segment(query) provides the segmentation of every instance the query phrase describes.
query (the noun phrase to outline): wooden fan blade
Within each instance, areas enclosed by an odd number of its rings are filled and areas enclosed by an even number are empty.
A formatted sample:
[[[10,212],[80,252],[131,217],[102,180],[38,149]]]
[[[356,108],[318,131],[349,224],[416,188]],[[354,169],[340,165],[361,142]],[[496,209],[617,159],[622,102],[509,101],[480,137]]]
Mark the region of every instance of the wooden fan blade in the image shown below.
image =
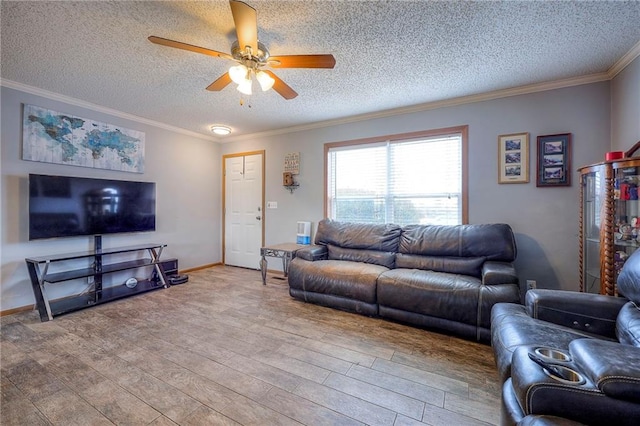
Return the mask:
[[[234,59],[231,55],[221,52],[193,45],[176,41],[155,36],[149,36],[148,40],[156,44],[180,49],[194,52],[211,56],[223,58],[228,59]]]
[[[289,86],[272,72],[268,70],[262,70],[270,76],[275,80],[273,87],[273,89],[283,97],[288,100],[292,99],[298,96],[297,92],[296,92]]]
[[[226,86],[232,82],[228,72],[226,72],[207,87],[206,90],[213,91],[220,91],[226,87]]]
[[[257,54],[258,50],[257,21],[257,13],[255,9],[243,2],[235,0],[230,0],[230,5],[236,29],[237,36],[240,49],[243,50],[246,46],[250,46],[254,54]]]
[[[336,61],[332,54],[313,54],[311,55],[295,55],[273,56],[269,57],[269,66],[276,68],[334,68]]]

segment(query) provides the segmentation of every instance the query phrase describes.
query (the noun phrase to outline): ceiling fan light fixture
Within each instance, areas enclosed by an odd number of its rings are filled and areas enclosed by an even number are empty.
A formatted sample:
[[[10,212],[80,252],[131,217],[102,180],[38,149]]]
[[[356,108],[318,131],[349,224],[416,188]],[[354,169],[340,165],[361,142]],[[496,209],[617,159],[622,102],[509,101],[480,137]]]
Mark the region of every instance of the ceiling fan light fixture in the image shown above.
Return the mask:
[[[229,135],[231,132],[231,128],[227,126],[219,125],[212,125],[210,129],[213,133],[217,135],[224,136]]]
[[[247,95],[251,95],[252,93],[252,85],[253,81],[249,78],[250,79],[245,79],[245,80],[238,84],[237,89],[240,93]]]
[[[263,71],[258,71],[256,74],[256,78],[258,81],[262,90],[262,91],[266,91],[270,90],[273,86],[275,82],[275,80],[269,75]]]
[[[251,78],[248,74],[249,71],[247,67],[241,64],[240,65],[232,66],[229,70],[229,75],[232,81],[237,84],[241,84]]]
[[[234,65],[229,68],[227,72],[223,74],[206,87],[207,91],[220,92],[232,82],[238,85],[237,90],[246,95],[252,95],[252,82],[254,74],[263,92],[273,89],[286,100],[294,99],[298,94],[271,71],[262,71],[261,68],[267,66],[282,68],[321,68],[330,69],[334,68],[336,61],[332,54],[311,54],[275,56],[271,57],[267,47],[258,40],[257,10],[241,0],[230,0],[231,13],[233,17],[237,39],[231,46],[231,55],[214,50],[156,36],[149,36],[148,40],[152,43],[211,56],[235,61]]]

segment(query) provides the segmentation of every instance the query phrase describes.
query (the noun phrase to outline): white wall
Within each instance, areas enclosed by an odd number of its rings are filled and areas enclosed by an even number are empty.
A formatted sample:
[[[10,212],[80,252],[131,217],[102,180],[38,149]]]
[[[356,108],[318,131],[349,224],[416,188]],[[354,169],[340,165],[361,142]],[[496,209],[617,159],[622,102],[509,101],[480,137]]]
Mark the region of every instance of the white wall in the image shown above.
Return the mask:
[[[1,230],[0,311],[34,304],[34,298],[24,259],[28,257],[93,249],[93,237],[81,237],[28,241],[27,197],[28,173],[37,173],[156,182],[157,214],[157,228],[156,232],[103,236],[103,248],[125,246],[145,242],[168,244],[162,258],[178,257],[180,270],[221,262],[221,236],[220,232],[221,214],[221,178],[220,145],[213,142],[108,115],[8,88],[1,87],[1,152],[0,156],[1,174]],[[145,173],[139,174],[26,161],[21,160],[22,130],[22,106],[26,103],[145,132]],[[61,293],[64,286],[52,290],[53,295]]]
[[[619,147],[609,142],[612,135],[631,135],[633,143],[640,138],[638,127],[638,87],[640,60],[636,60],[610,84],[606,82],[400,115],[272,136],[259,136],[222,145],[7,88],[1,87],[1,181],[0,208],[2,213],[0,232],[0,311],[33,304],[33,296],[24,261],[24,257],[90,249],[92,240],[86,237],[28,242],[25,213],[27,207],[26,178],[29,172],[151,181],[157,182],[158,229],[155,233],[106,236],[102,245],[109,247],[145,242],[168,243],[164,257],[179,257],[181,270],[221,262],[221,155],[265,149],[266,201],[278,201],[278,208],[265,211],[266,243],[294,241],[297,220],[308,220],[316,223],[323,218],[323,143],[469,124],[469,218],[471,223],[506,222],[516,231],[519,251],[517,265],[521,279],[535,279],[542,288],[579,289],[577,268],[579,192],[577,171],[573,173],[571,187],[537,188],[535,184],[535,142],[538,135],[571,132],[573,136],[572,169],[603,160],[605,152],[615,149],[626,150],[632,143],[625,140]],[[24,102],[146,132],[146,172],[141,175],[25,161],[21,160],[21,110]],[[528,184],[498,185],[497,180],[497,135],[517,132],[530,132],[531,179]],[[301,152],[301,174],[296,178],[301,187],[291,194],[281,186],[284,157],[289,152]],[[270,268],[279,269],[279,261],[268,264]]]
[[[638,57],[612,80],[611,87],[612,109],[612,151],[628,151],[636,142],[640,141],[640,57]],[[638,152],[633,156],[640,156],[640,152]]]
[[[308,220],[316,223],[323,218],[323,143],[469,124],[469,223],[505,222],[512,226],[517,237],[518,249],[517,266],[521,279],[535,279],[542,288],[578,289],[578,239],[579,189],[577,167],[600,161],[610,149],[610,94],[608,82],[604,82],[446,108],[424,111],[293,133],[235,141],[223,145],[223,155],[260,149],[266,149],[266,201],[278,201],[278,209],[267,209],[265,213],[266,244],[294,241],[296,232],[296,220]],[[572,168],[572,183],[571,187],[537,188],[535,182],[536,136],[558,133],[573,133]],[[529,184],[497,184],[497,135],[518,132],[530,132],[531,175]],[[296,177],[300,186],[292,195],[281,186],[284,155],[290,152],[301,152],[300,175]],[[271,262],[268,267],[277,269],[277,262]]]

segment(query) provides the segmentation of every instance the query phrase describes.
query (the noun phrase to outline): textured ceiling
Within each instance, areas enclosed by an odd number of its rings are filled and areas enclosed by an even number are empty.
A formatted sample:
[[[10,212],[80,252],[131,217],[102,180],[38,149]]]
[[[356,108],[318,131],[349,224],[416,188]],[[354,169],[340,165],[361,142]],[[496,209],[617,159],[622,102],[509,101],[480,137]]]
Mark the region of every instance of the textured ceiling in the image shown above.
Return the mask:
[[[378,112],[539,83],[607,72],[640,42],[640,1],[552,2],[333,1],[246,1],[257,9],[259,36],[272,55],[330,53],[336,57],[335,69],[279,69],[274,71],[300,95],[289,102],[274,92],[256,92],[241,105],[241,96],[232,84],[219,93],[204,90],[234,62],[153,44],[146,37],[155,35],[228,53],[236,35],[228,1],[79,1],[1,1],[1,76],[4,84],[15,82],[211,137],[209,126],[218,122],[230,126],[236,135],[246,135]]]

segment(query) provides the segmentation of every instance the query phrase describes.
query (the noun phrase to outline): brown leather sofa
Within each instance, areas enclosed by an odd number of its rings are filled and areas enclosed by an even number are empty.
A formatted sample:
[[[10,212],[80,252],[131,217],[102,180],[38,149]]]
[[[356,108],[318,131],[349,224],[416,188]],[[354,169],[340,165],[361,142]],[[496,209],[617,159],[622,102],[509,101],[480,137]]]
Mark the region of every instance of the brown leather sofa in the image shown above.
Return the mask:
[[[371,316],[376,316],[486,342],[490,340],[490,311],[497,302],[520,302],[518,279],[513,264],[517,254],[514,236],[511,228],[505,224],[460,225],[452,226],[424,225],[364,224],[340,222],[326,219],[319,223],[315,238],[315,245],[297,251],[288,271],[290,295],[296,299]]]

